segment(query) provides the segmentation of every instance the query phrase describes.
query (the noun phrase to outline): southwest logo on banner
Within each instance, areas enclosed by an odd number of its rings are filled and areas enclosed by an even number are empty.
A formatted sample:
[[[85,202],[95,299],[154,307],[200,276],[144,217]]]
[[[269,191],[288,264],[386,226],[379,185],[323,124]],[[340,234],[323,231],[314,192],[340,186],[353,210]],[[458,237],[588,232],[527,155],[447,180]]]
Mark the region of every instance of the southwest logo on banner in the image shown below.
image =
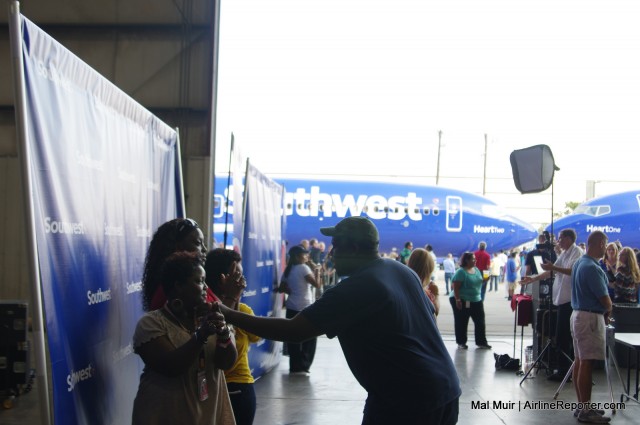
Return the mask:
[[[142,366],[131,345],[134,328],[142,313],[140,291],[144,259],[152,233],[161,223],[184,214],[181,201],[176,132],[166,125],[25,18],[21,17],[23,35],[22,52],[26,98],[27,146],[31,156],[29,167],[32,183],[35,230],[51,364],[54,422],[58,424],[129,424]]]

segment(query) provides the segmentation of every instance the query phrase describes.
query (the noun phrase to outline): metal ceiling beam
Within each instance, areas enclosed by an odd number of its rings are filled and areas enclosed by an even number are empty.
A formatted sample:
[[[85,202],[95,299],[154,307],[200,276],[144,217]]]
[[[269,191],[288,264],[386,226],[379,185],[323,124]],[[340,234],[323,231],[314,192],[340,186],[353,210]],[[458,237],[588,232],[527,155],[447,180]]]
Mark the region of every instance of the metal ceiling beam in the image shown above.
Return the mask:
[[[121,35],[154,36],[161,34],[175,33],[177,35],[181,35],[184,30],[184,24],[180,23],[170,24],[97,24],[93,25],[87,24],[55,24],[37,23],[38,27],[52,36],[57,35],[70,36],[86,38],[87,36],[92,37],[99,37],[110,36],[116,33]],[[203,32],[208,33],[212,31],[211,25],[205,24],[190,24],[189,29],[193,32]],[[2,23],[0,26],[0,33],[8,35],[8,24]]]

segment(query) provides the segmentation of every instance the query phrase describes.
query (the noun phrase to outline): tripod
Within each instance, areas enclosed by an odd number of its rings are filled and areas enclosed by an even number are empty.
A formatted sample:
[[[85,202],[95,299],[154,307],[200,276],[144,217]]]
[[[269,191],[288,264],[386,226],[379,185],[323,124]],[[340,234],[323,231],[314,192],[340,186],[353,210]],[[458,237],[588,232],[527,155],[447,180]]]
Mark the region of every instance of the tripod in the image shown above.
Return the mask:
[[[613,361],[613,364],[624,390],[626,391],[626,387],[621,375],[619,369],[613,350],[615,346],[615,328],[609,325],[606,329],[606,341],[605,372],[608,384],[612,408],[612,413],[615,414],[616,410],[613,393],[610,368],[611,367],[609,359]],[[569,369],[563,380],[554,395],[553,399],[557,400],[559,394],[568,380],[572,373],[575,365],[575,361]]]
[[[547,310],[543,313],[548,316],[548,324],[547,324],[549,339],[535,360],[522,379],[520,385],[527,379],[533,369],[543,367],[548,370],[551,366],[543,360],[545,355],[549,355],[548,351],[553,350],[557,351],[559,355],[563,355],[571,364],[574,360],[563,350],[558,347],[555,339],[556,335],[551,336],[551,314],[552,310],[550,300],[547,300]],[[544,329],[544,315],[543,318],[543,324],[540,329]],[[543,332],[541,339],[542,341],[544,338],[544,334]],[[556,321],[556,329],[557,327],[557,319]],[[557,331],[553,334],[557,334]]]

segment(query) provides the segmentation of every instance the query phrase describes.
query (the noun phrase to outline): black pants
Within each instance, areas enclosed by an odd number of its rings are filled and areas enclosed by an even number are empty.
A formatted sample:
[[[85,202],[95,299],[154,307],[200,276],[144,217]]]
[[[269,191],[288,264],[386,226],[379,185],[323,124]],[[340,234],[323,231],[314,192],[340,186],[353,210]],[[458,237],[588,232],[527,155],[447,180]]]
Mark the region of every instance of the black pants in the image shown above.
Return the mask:
[[[555,352],[557,356],[558,366],[558,370],[560,374],[566,374],[572,364],[574,355],[572,343],[572,338],[570,326],[570,320],[572,312],[571,302],[570,302],[557,306],[556,332],[555,337],[555,342],[556,348]],[[570,361],[563,353],[564,351],[571,359]]]
[[[256,396],[254,386],[252,383],[230,383],[227,384],[229,395],[237,425],[249,425],[253,424],[256,410]]]
[[[317,340],[317,338],[313,338],[300,343],[295,343],[287,342],[288,352],[290,360],[290,372],[309,371],[315,355]],[[286,309],[286,318],[294,318],[299,312],[291,309]]]
[[[379,412],[374,414],[369,412],[366,406],[363,418],[362,425],[387,425],[392,424],[415,425],[454,425],[458,422],[459,408],[459,399],[457,398],[443,406],[421,415],[412,414],[401,410],[396,410],[387,414]]]
[[[469,307],[466,307],[466,301],[462,300],[462,309],[458,310],[454,297],[449,298],[453,309],[454,319],[454,325],[456,340],[457,344],[464,345],[467,343],[467,331],[469,319],[470,318],[474,321],[474,327],[475,341],[476,345],[487,345],[484,308],[482,301],[475,302],[471,302]]]

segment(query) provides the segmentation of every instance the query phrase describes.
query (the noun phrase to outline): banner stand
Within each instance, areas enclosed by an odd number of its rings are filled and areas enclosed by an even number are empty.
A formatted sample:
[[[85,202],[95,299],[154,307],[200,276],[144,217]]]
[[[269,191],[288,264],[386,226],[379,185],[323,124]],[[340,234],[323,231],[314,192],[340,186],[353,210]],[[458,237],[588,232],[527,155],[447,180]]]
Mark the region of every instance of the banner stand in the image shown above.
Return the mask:
[[[179,211],[181,211],[181,217],[188,218],[186,210],[185,195],[183,178],[182,167],[181,150],[179,128],[176,126],[175,130],[177,134],[177,138],[176,142],[177,146],[175,151],[177,180],[179,181]]]
[[[30,153],[27,141],[27,120],[24,69],[22,54],[22,31],[20,23],[20,9],[18,1],[12,1],[9,6],[9,23],[14,89],[14,98],[16,122],[18,153],[21,165],[21,174],[26,216],[27,247],[28,266],[31,289],[32,332],[34,343],[36,383],[40,402],[41,424],[52,425],[51,404],[49,394],[48,370],[46,358],[43,308],[40,275],[38,268],[38,256],[35,231],[35,220],[33,210],[33,195],[30,170]]]
[[[39,423],[106,425],[130,422],[143,362],[135,352],[132,340],[137,322],[144,313],[141,306],[142,270],[146,251],[155,229],[171,219],[185,216],[178,133],[20,13],[18,1],[13,0],[9,12],[16,123],[25,209],[26,253],[30,281],[33,325],[32,346],[41,413]]]

